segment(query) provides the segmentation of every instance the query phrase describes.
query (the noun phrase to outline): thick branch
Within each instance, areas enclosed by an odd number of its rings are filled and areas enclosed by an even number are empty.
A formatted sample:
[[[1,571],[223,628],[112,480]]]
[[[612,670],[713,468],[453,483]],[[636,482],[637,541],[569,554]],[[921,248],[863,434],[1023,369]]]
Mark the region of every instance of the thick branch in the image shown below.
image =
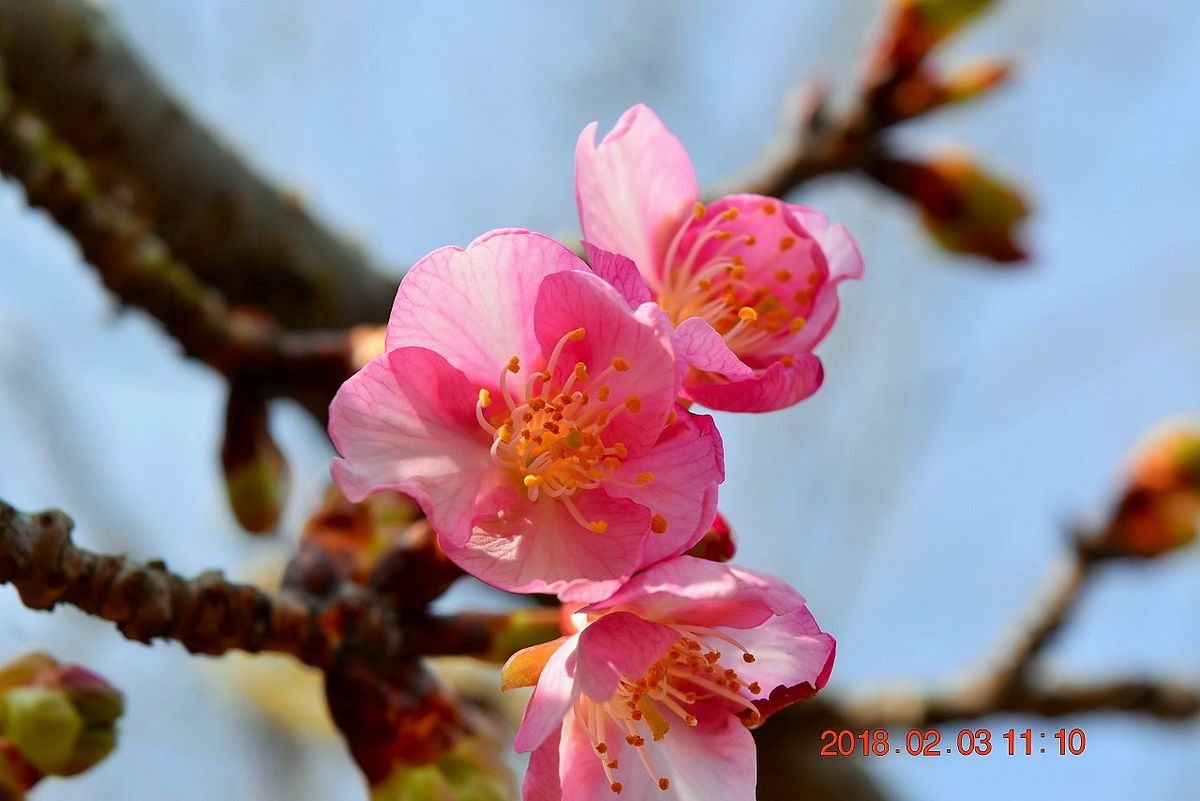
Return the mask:
[[[368,594],[349,592],[319,611],[285,595],[272,596],[252,586],[233,583],[213,571],[188,580],[168,571],[162,561],[141,564],[121,556],[96,554],[77,548],[71,540],[72,520],[57,510],[25,515],[0,500],[0,583],[11,583],[29,608],[50,609],[62,603],[113,623],[126,638],[147,643],[155,639],[175,640],[191,652],[216,655],[235,649],[252,652],[269,651],[290,654],[315,667],[326,669],[347,652],[383,671],[422,654],[484,652],[491,643],[486,624],[475,618],[434,618],[414,611],[400,616]]]
[[[268,184],[171,98],[140,61],[121,41],[99,10],[84,0],[0,0],[0,50],[13,90],[85,159],[106,174],[116,174],[132,190],[138,209],[147,215],[173,252],[234,302],[256,304],[287,326],[334,327],[385,321],[394,292],[395,281],[377,271],[362,252],[331,233],[301,207],[296,198]]]
[[[268,393],[295,397],[321,419],[336,388],[356,369],[355,332],[293,332],[281,330],[265,317],[228,308],[222,296],[202,283],[123,201],[123,187],[98,180],[87,163],[10,95],[0,95],[0,170],[22,184],[30,204],[46,209],[77,241],[86,259],[97,267],[104,282],[124,302],[140,306],[158,319],[189,355],[206,362],[232,379],[249,376]]]

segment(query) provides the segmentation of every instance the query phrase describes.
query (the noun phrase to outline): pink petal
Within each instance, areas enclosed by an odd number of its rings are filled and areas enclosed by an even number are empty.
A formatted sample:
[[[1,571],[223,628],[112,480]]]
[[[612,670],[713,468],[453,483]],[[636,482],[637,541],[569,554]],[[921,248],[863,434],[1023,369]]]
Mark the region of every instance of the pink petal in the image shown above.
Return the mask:
[[[479,520],[466,544],[445,543],[444,548],[450,558],[480,580],[511,592],[524,593],[540,592],[557,594],[563,600],[594,601],[608,596],[640,567],[643,542],[649,534],[649,511],[628,500],[609,498],[602,489],[578,493],[572,500],[587,520],[604,520],[608,525],[606,533],[598,534],[579,525],[560,502],[543,496],[537,503],[523,502],[506,511],[506,521]]]
[[[599,801],[610,798],[625,801],[624,789],[621,795],[614,794],[601,763],[575,714],[572,710],[563,722],[558,754],[559,778],[563,801]],[[617,744],[624,742],[617,736],[609,746],[615,750]],[[522,801],[535,801],[527,796]]]
[[[809,207],[788,203],[787,208],[803,227],[817,242],[824,254],[827,263],[830,280],[835,282],[845,279],[858,279],[863,276],[865,267],[863,258],[856,243],[844,225],[832,223],[826,215],[818,210]]]
[[[760,625],[772,616],[789,614],[804,607],[804,598],[782,580],[744,568],[683,555],[656,565],[637,575],[610,597],[583,610],[589,612],[620,608],[630,610],[649,619],[671,624],[747,629]]]
[[[697,726],[689,727],[681,721],[675,722],[662,740],[647,744],[646,753],[658,777],[651,778],[632,749],[619,740],[613,752],[618,756],[619,770],[614,771],[614,778],[623,785],[620,796],[608,795],[621,801],[751,801],[755,798],[756,777],[756,749],[752,735],[734,715],[714,707],[715,714],[701,716]],[[590,790],[601,782],[590,772],[599,769],[598,759],[582,747],[587,741],[581,736],[581,743],[560,753],[565,801],[594,801],[608,797],[597,793],[589,796],[571,794],[572,781],[586,782]],[[662,791],[657,783],[659,777],[669,779],[668,792]],[[590,755],[595,766],[588,765],[585,758]]]
[[[558,729],[576,697],[576,685],[573,677],[580,635],[573,635],[547,661],[526,709],[514,741],[514,747],[518,753],[524,753],[537,748]]]
[[[678,393],[677,365],[668,332],[644,317],[652,312],[658,320],[662,316],[646,305],[632,312],[624,298],[609,284],[591,272],[569,271],[547,277],[542,283],[534,315],[534,326],[543,349],[548,356],[563,334],[582,326],[587,333],[582,340],[567,342],[556,371],[565,378],[579,361],[585,364],[591,377],[587,386],[594,394],[601,383],[611,389],[610,405],[617,409],[627,398],[636,397],[640,402],[640,411],[619,413],[601,434],[607,445],[622,441],[633,453],[649,447],[656,441]],[[609,369],[618,356],[632,367],[622,373]],[[605,370],[609,373],[602,381],[600,376]]]
[[[334,459],[330,472],[349,499],[358,502],[368,495],[390,489],[407,493],[419,502],[439,534],[450,541],[465,542],[476,516],[492,513],[513,501],[516,492],[489,457],[490,437],[479,426],[474,413],[477,391],[461,372],[448,364],[440,354],[420,348],[401,348],[375,358],[342,386],[330,406],[329,434],[342,458]]]
[[[684,391],[686,396],[700,405],[713,410],[742,412],[764,412],[778,410],[795,404],[814,394],[823,381],[824,373],[820,360],[811,353],[799,353],[792,357],[791,366],[778,361],[756,372],[755,377],[729,382],[714,380],[710,374],[689,371],[685,379]]]
[[[738,665],[736,669],[744,683],[757,682],[762,690],[755,702],[764,718],[795,701],[810,697],[825,685],[832,670],[836,651],[836,642],[832,636],[822,631],[807,608],[802,608],[785,615],[769,618],[762,625],[749,629],[717,628],[738,640],[756,658],[753,663]]]
[[[644,563],[650,564],[686,551],[705,534],[716,513],[717,485],[724,480],[723,448],[721,438],[711,417],[683,412],[676,423],[664,431],[654,447],[643,454],[626,460],[616,474],[617,478],[632,486],[609,485],[609,495],[630,499],[665,519],[667,526],[665,532],[649,534],[643,556]],[[638,477],[644,473],[654,476],[649,483],[639,483]]]
[[[782,322],[787,323],[794,317],[807,315],[811,302],[798,299],[798,293],[810,292],[827,281],[828,271],[825,255],[816,240],[789,211],[788,207],[773,198],[744,194],[723,197],[709,206],[703,218],[691,220],[673,262],[690,264],[692,274],[712,263],[739,260],[744,267],[741,281],[756,289],[769,291],[778,305],[789,313]],[[747,353],[734,348],[743,361],[751,363],[748,357],[757,354],[759,346]],[[722,278],[713,277],[715,295],[722,290]],[[739,298],[748,299],[751,289],[734,290]],[[722,230],[730,239],[719,239],[713,235]]]
[[[394,303],[385,343],[388,350],[412,345],[436,351],[478,385],[495,386],[502,369],[513,355],[524,361],[541,359],[541,348],[530,323],[539,288],[547,276],[566,271],[586,271],[586,266],[564,246],[540,234],[518,230],[505,230],[488,233],[473,242],[464,250],[450,246],[434,251],[416,263],[402,281]]]
[[[644,303],[651,302],[653,298],[649,288],[638,271],[634,262],[627,257],[604,250],[588,242],[583,243],[591,270],[616,288],[627,300],[631,308],[636,308]]]
[[[829,331],[837,312],[837,286],[842,280],[861,277],[864,268],[858,249],[844,226],[833,224],[821,212],[755,195],[727,195],[709,206],[704,218],[690,222],[673,261],[690,263],[693,273],[719,257],[723,262],[737,257],[746,268],[742,279],[752,287],[769,291],[778,307],[787,311],[784,325],[797,317],[805,319],[804,327],[794,338],[778,337],[750,346],[733,346],[738,357],[751,366],[763,366],[778,357],[811,350]],[[725,231],[733,237],[727,240],[711,238],[715,230]],[[722,291],[719,277],[714,280],[714,292]]]
[[[737,381],[754,378],[754,370],[741,361],[729,348],[720,334],[715,331],[707,321],[699,317],[693,317],[682,321],[676,329],[680,342],[679,357],[698,371],[715,373],[730,381]]]
[[[598,125],[594,122],[584,129],[577,144],[575,165],[576,197],[584,239],[605,250],[625,255],[634,261],[651,286],[659,286],[663,259],[671,239],[699,196],[695,174],[684,146],[648,107],[639,104],[628,110],[599,145],[594,144]]]
[[[552,733],[544,742],[532,751],[522,787],[522,801],[560,801],[563,797],[560,775],[560,761],[559,757],[561,734]]]
[[[860,278],[864,272],[864,262],[856,244],[844,226],[830,222],[824,214],[814,209],[796,205],[788,205],[788,209],[791,214],[815,240],[823,252],[828,268],[826,280],[817,287],[815,297],[807,313],[807,324],[793,344],[796,350],[811,350],[822,341],[834,324],[839,310],[838,285],[843,280]]]
[[[579,635],[579,649],[575,676],[577,685],[586,696],[600,703],[609,701],[622,678],[638,679],[680,639],[681,634],[667,626],[645,620],[629,612],[613,612],[600,618],[586,627]]]

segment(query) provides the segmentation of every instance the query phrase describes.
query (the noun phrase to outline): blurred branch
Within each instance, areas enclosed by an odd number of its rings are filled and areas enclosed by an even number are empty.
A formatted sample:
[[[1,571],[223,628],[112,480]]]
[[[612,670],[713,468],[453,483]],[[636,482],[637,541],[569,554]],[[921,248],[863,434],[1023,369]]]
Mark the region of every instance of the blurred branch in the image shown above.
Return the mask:
[[[10,583],[17,589],[26,607],[49,610],[62,602],[115,624],[124,637],[144,643],[157,639],[174,640],[193,653],[217,655],[234,649],[251,652],[271,651],[291,655],[312,666],[328,669],[348,653],[383,671],[423,655],[485,652],[491,645],[485,616],[432,617],[419,610],[394,610],[369,594],[348,589],[320,610],[288,595],[272,596],[252,586],[233,583],[214,571],[189,580],[170,572],[161,561],[140,564],[122,556],[91,553],[75,546],[71,539],[72,521],[57,509],[26,515],[0,500],[0,583]]]
[[[166,243],[152,232],[146,220],[126,207],[121,185],[103,184],[79,156],[11,95],[0,92],[0,170],[23,185],[29,204],[45,209],[78,243],[85,258],[97,268],[107,287],[125,302],[141,307],[158,319],[189,355],[205,362],[235,381],[248,379],[266,395],[286,395],[297,399],[321,420],[340,383],[357,368],[355,349],[363,331],[285,331],[264,315],[228,307],[220,294],[204,284],[174,256]]]
[[[394,295],[395,278],[381,274],[361,251],[331,232],[302,208],[297,196],[270,185],[196,120],[172,97],[122,41],[96,6],[84,0],[0,0],[0,52],[13,92],[98,174],[116,179],[129,189],[129,205],[153,221],[152,225],[172,252],[233,302],[257,305],[288,327],[336,327],[385,321]]]

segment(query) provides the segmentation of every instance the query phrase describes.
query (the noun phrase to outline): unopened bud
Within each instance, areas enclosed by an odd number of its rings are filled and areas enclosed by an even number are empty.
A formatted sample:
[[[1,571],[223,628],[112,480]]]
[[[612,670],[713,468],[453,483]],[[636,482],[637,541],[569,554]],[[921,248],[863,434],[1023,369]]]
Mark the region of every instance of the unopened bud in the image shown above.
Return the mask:
[[[905,74],[917,68],[928,53],[939,44],[955,34],[996,1],[994,0],[895,0],[892,18],[880,57],[882,65]]]
[[[221,455],[229,503],[240,525],[248,531],[255,533],[268,532],[276,526],[285,502],[288,480],[286,464],[269,431],[265,401],[254,390],[242,389],[235,384],[231,390],[227,408],[225,432]]]
[[[687,555],[717,562],[726,562],[733,558],[736,551],[736,539],[734,533],[723,516],[718,512],[711,526],[701,540],[688,551]]]
[[[960,69],[948,76],[941,84],[941,100],[943,104],[964,102],[975,98],[1004,83],[1010,76],[1013,67],[1008,61],[987,60]]]
[[[1150,434],[1135,450],[1127,483],[1102,540],[1103,551],[1116,555],[1151,558],[1190,544],[1196,540],[1200,523],[1200,426],[1170,424]]]
[[[3,734],[31,764],[44,774],[59,773],[70,764],[78,740],[85,727],[85,722],[62,691],[42,687],[30,686],[11,689],[3,695]]]
[[[79,773],[96,764],[111,752],[116,742],[114,724],[123,712],[123,698],[119,692],[96,674],[77,666],[59,665],[52,659],[39,653],[21,658],[0,669],[0,735],[28,765],[40,773],[67,776]]]
[[[1023,261],[1028,255],[1015,239],[1016,227],[1030,212],[1020,194],[1008,184],[984,171],[968,158],[957,154],[946,154],[922,163],[885,158],[869,167],[870,174],[881,183],[910,200],[919,209],[924,226],[943,247],[953,252],[970,254],[1005,263]]]
[[[439,801],[505,801],[518,796],[515,777],[503,758],[507,738],[494,722],[480,714],[474,716],[472,723],[473,733],[463,737],[432,764],[418,766],[398,764],[389,777],[371,787],[371,801],[425,801],[430,798]]]

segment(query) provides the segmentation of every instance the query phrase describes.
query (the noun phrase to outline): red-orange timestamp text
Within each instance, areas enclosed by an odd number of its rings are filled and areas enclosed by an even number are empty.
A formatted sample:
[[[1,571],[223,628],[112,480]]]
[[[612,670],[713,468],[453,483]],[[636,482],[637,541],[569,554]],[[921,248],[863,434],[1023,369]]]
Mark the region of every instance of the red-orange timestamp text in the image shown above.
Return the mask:
[[[943,733],[936,729],[910,729],[900,743],[893,742],[887,729],[853,731],[828,729],[822,733],[820,755],[830,757],[906,755],[912,756],[937,757],[956,754],[964,756],[986,756],[993,753],[1010,756],[1031,756],[1045,754],[1060,756],[1080,756],[1086,748],[1086,736],[1083,730],[1078,728],[1067,729],[1063,728],[1053,732],[1009,729],[998,733],[994,739],[991,729],[961,729],[953,741],[943,741]]]

